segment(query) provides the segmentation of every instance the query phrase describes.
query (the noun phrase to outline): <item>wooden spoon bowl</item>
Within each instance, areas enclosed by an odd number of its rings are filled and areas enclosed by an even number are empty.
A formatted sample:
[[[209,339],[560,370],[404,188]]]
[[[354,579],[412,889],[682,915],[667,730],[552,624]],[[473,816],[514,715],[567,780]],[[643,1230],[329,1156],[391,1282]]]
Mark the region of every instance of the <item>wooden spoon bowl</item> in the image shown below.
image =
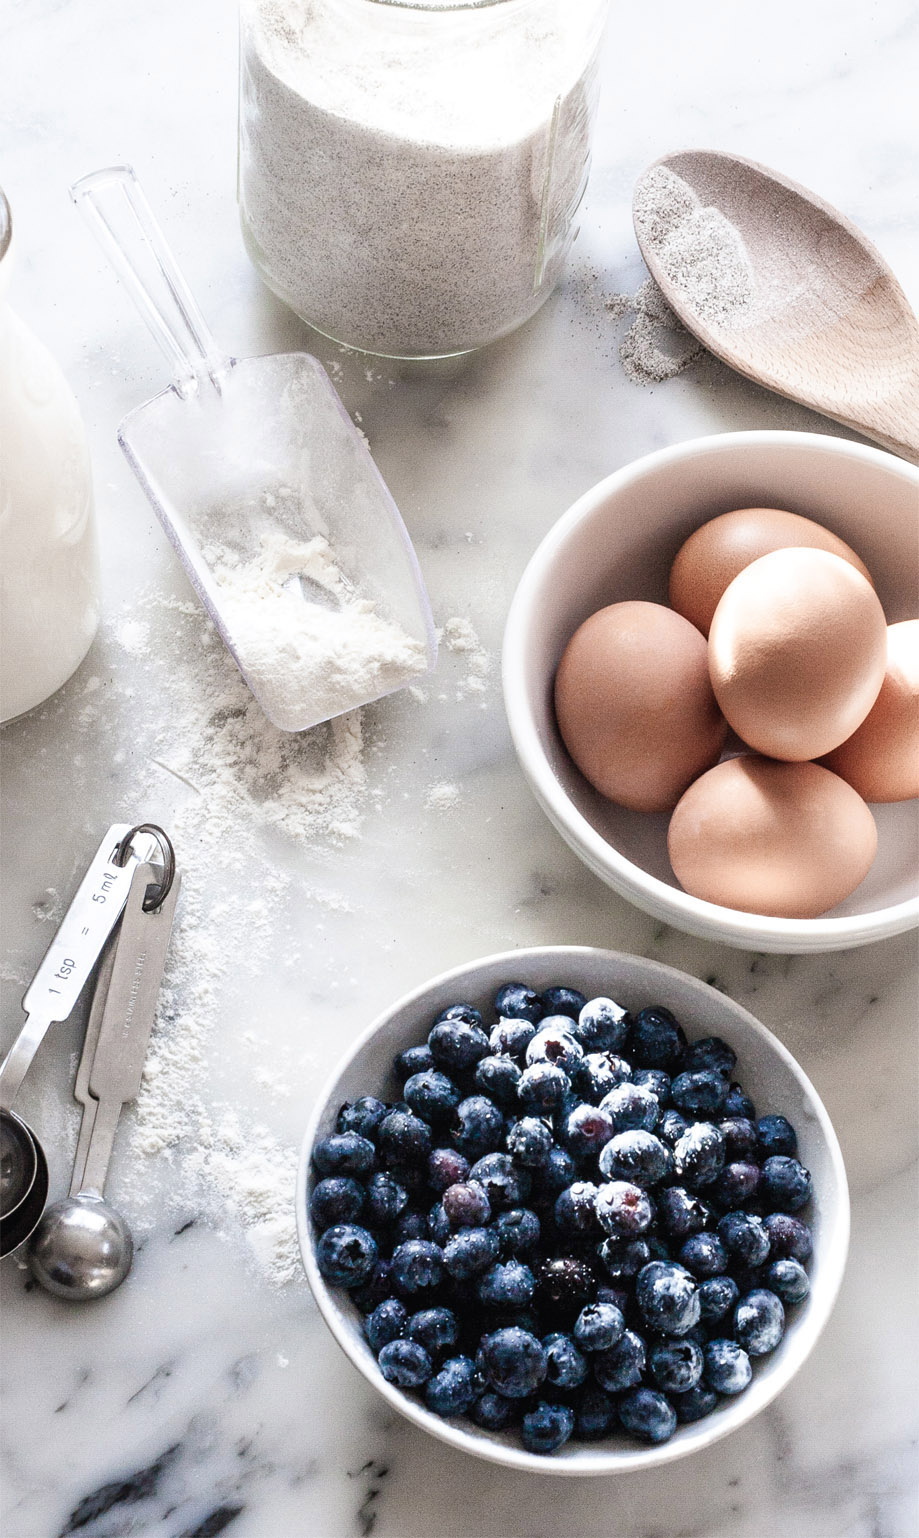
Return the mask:
[[[710,351],[746,377],[861,432],[906,459],[919,464],[919,322],[892,271],[859,229],[829,204],[791,180],[755,162],[721,152],[694,150],[667,155],[648,168],[636,182],[633,209],[637,239],[648,269],[680,320]],[[705,274],[714,275],[719,253],[709,245],[707,256],[686,261],[688,220],[707,220],[710,240],[724,237],[724,254],[743,281],[724,304],[713,302]]]

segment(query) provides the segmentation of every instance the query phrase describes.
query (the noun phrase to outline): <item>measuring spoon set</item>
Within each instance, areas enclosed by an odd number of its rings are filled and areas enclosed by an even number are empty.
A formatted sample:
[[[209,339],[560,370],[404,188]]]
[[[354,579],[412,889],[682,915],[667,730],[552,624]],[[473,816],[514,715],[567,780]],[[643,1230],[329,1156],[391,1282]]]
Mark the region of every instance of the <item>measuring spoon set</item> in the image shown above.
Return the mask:
[[[27,1018],[0,1067],[0,1256],[27,1245],[27,1258],[36,1281],[57,1296],[78,1300],[101,1297],[118,1287],[130,1270],[134,1243],[125,1221],[104,1199],[104,1186],[121,1108],[138,1095],[181,882],[169,836],[153,824],[115,824],[107,831],[22,1001]],[[93,971],[95,984],[74,1091],[83,1114],[68,1197],[46,1207],[49,1185],[48,1161],[36,1133],[11,1107],[50,1025],[68,1019]]]

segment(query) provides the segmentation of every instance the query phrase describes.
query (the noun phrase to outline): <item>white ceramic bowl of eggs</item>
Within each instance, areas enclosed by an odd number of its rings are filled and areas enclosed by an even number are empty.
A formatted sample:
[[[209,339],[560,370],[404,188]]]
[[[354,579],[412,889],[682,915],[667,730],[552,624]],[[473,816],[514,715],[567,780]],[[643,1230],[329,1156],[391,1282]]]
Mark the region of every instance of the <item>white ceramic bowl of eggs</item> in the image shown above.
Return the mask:
[[[760,591],[749,579],[756,570],[770,574],[779,605],[800,589],[777,622],[780,633],[800,618],[805,634],[818,612],[825,573],[855,594],[849,639],[837,649],[850,691],[878,689],[877,629],[919,620],[919,470],[880,450],[829,436],[756,430],[693,440],[650,455],[612,474],[580,498],[549,532],[527,565],[509,612],[503,650],[504,701],[518,757],[537,799],[562,836],[595,874],[644,910],[689,932],[742,947],[784,953],[846,949],[919,925],[919,801],[866,802],[848,784],[809,760],[827,753],[819,737],[802,738],[801,762],[793,767],[779,761],[794,756],[779,743],[753,744],[697,714],[682,681],[670,709],[674,750],[694,732],[708,739],[664,810],[638,810],[603,793],[579,770],[560,733],[556,686],[563,657],[580,627],[611,605],[656,605],[662,627],[690,622],[671,608],[670,572],[685,543],[709,522],[742,509],[773,509],[807,518],[850,548],[874,584],[837,552],[792,551],[790,578],[782,564],[788,555],[772,551],[734,579],[715,612],[710,639],[695,631],[713,681],[716,643],[722,664],[718,703],[751,735],[757,729],[728,702],[739,648],[721,619],[732,607],[741,624],[756,611]],[[711,858],[756,881],[754,850],[762,845],[762,827],[744,830],[745,803],[756,813],[765,795],[777,762],[791,816],[778,818],[788,858],[798,863],[791,890],[820,866],[830,866],[827,890],[855,874],[856,886],[815,917],[755,911],[756,899],[711,900]],[[593,762],[579,752],[596,782],[603,760],[621,777],[654,780],[656,763],[642,763],[643,742],[632,715],[632,737],[602,741]],[[793,647],[783,656],[778,675],[788,683],[786,723],[795,730],[811,715]],[[621,649],[594,716],[617,710],[628,679]],[[705,546],[684,590],[705,587],[718,555]],[[638,648],[653,666],[663,647],[651,631]],[[797,806],[786,788],[799,780],[807,783]],[[602,672],[602,660],[586,670],[590,689]],[[675,864],[686,881],[707,894],[695,895],[676,878]],[[818,562],[816,577],[802,567],[802,558]]]
[[[506,952],[471,961],[429,980],[386,1009],[368,1028],[339,1065],[317,1100],[303,1139],[297,1182],[296,1213],[300,1250],[309,1284],[324,1320],[347,1357],[388,1404],[425,1431],[458,1450],[528,1473],[580,1476],[609,1475],[660,1466],[701,1450],[749,1422],[792,1380],[814,1347],[833,1309],[844,1272],[850,1229],[849,1193],[841,1152],[831,1121],[813,1085],[785,1047],[761,1023],[726,995],[685,973],[652,960],[591,947],[549,946]],[[645,1446],[616,1430],[599,1442],[572,1440],[551,1456],[535,1454],[521,1447],[518,1431],[487,1432],[464,1416],[445,1419],[428,1411],[420,1395],[407,1393],[384,1379],[365,1337],[360,1314],[348,1294],[328,1284],[319,1270],[316,1249],[319,1235],[308,1209],[314,1178],[311,1155],[317,1141],[335,1130],[339,1108],[365,1094],[398,1101],[402,1087],[392,1068],[395,1055],[424,1041],[439,1012],[460,1000],[473,1005],[491,1022],[497,989],[513,979],[539,992],[556,985],[578,988],[589,998],[609,996],[633,1013],[649,1004],[664,1005],[678,1018],[690,1041],[715,1033],[737,1052],[736,1076],[761,1114],[781,1112],[797,1130],[800,1158],[812,1174],[814,1195],[804,1216],[813,1232],[814,1248],[808,1267],[811,1293],[788,1317],[788,1327],[778,1348],[758,1360],[750,1386],[700,1420],[680,1426],[666,1443]]]

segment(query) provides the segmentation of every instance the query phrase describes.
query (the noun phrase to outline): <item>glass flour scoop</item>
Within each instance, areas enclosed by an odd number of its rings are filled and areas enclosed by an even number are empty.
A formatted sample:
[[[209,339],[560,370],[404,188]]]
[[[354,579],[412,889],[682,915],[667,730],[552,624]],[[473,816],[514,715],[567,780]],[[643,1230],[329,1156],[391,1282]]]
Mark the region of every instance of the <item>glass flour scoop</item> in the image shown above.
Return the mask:
[[[218,351],[130,166],[100,169],[76,182],[70,191],[171,364],[172,386],[128,414],[118,429],[118,440],[212,620],[265,714],[282,731],[299,731],[385,695],[432,669],[437,658],[433,622],[417,559],[404,524],[367,448],[320,363],[307,352],[279,354],[237,360]]]

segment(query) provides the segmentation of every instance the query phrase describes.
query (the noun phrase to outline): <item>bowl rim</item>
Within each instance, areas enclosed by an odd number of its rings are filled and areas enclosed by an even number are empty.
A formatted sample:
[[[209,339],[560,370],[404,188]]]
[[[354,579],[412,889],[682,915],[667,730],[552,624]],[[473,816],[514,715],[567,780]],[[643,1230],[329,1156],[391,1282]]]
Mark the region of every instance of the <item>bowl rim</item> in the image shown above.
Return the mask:
[[[823,434],[760,429],[698,437],[658,450],[625,465],[589,488],[552,525],[530,558],[519,581],[508,612],[502,646],[502,681],[505,712],[518,760],[541,807],[555,827],[594,874],[642,909],[692,934],[754,949],[790,953],[850,948],[893,936],[919,925],[919,894],[868,913],[831,918],[793,919],[747,913],[699,899],[645,871],[610,845],[568,797],[553,771],[540,740],[529,695],[522,685],[536,592],[571,535],[609,499],[649,474],[686,460],[712,455],[741,453],[753,447],[813,451],[873,465],[919,490],[919,470],[884,450]]]
[[[676,968],[647,957],[592,946],[550,945],[496,952],[455,966],[412,988],[374,1018],[328,1076],[313,1107],[301,1145],[296,1184],[296,1226],[301,1259],[315,1303],[339,1347],[370,1384],[403,1416],[450,1446],[509,1469],[571,1477],[602,1476],[642,1470],[672,1462],[703,1450],[752,1420],[786,1387],[810,1354],[834,1308],[845,1270],[850,1234],[850,1197],[842,1151],[827,1110],[809,1077],[781,1041],[753,1015],[729,995]],[[318,1271],[309,1230],[307,1199],[311,1153],[320,1124],[342,1078],[374,1038],[396,1015],[423,1005],[426,997],[449,986],[462,984],[487,968],[497,968],[509,977],[523,975],[529,966],[557,961],[559,974],[587,957],[611,968],[622,963],[647,967],[652,974],[690,988],[702,1004],[709,999],[728,1006],[764,1047],[780,1059],[798,1082],[824,1142],[837,1193],[838,1208],[833,1229],[823,1240],[822,1259],[825,1272],[820,1293],[811,1295],[794,1337],[795,1348],[760,1382],[758,1399],[748,1411],[745,1395],[738,1396],[716,1417],[707,1417],[665,1444],[618,1451],[579,1451],[576,1458],[553,1459],[490,1439],[487,1433],[439,1417],[383,1379],[370,1352],[360,1350],[352,1328],[343,1324],[330,1289]]]

